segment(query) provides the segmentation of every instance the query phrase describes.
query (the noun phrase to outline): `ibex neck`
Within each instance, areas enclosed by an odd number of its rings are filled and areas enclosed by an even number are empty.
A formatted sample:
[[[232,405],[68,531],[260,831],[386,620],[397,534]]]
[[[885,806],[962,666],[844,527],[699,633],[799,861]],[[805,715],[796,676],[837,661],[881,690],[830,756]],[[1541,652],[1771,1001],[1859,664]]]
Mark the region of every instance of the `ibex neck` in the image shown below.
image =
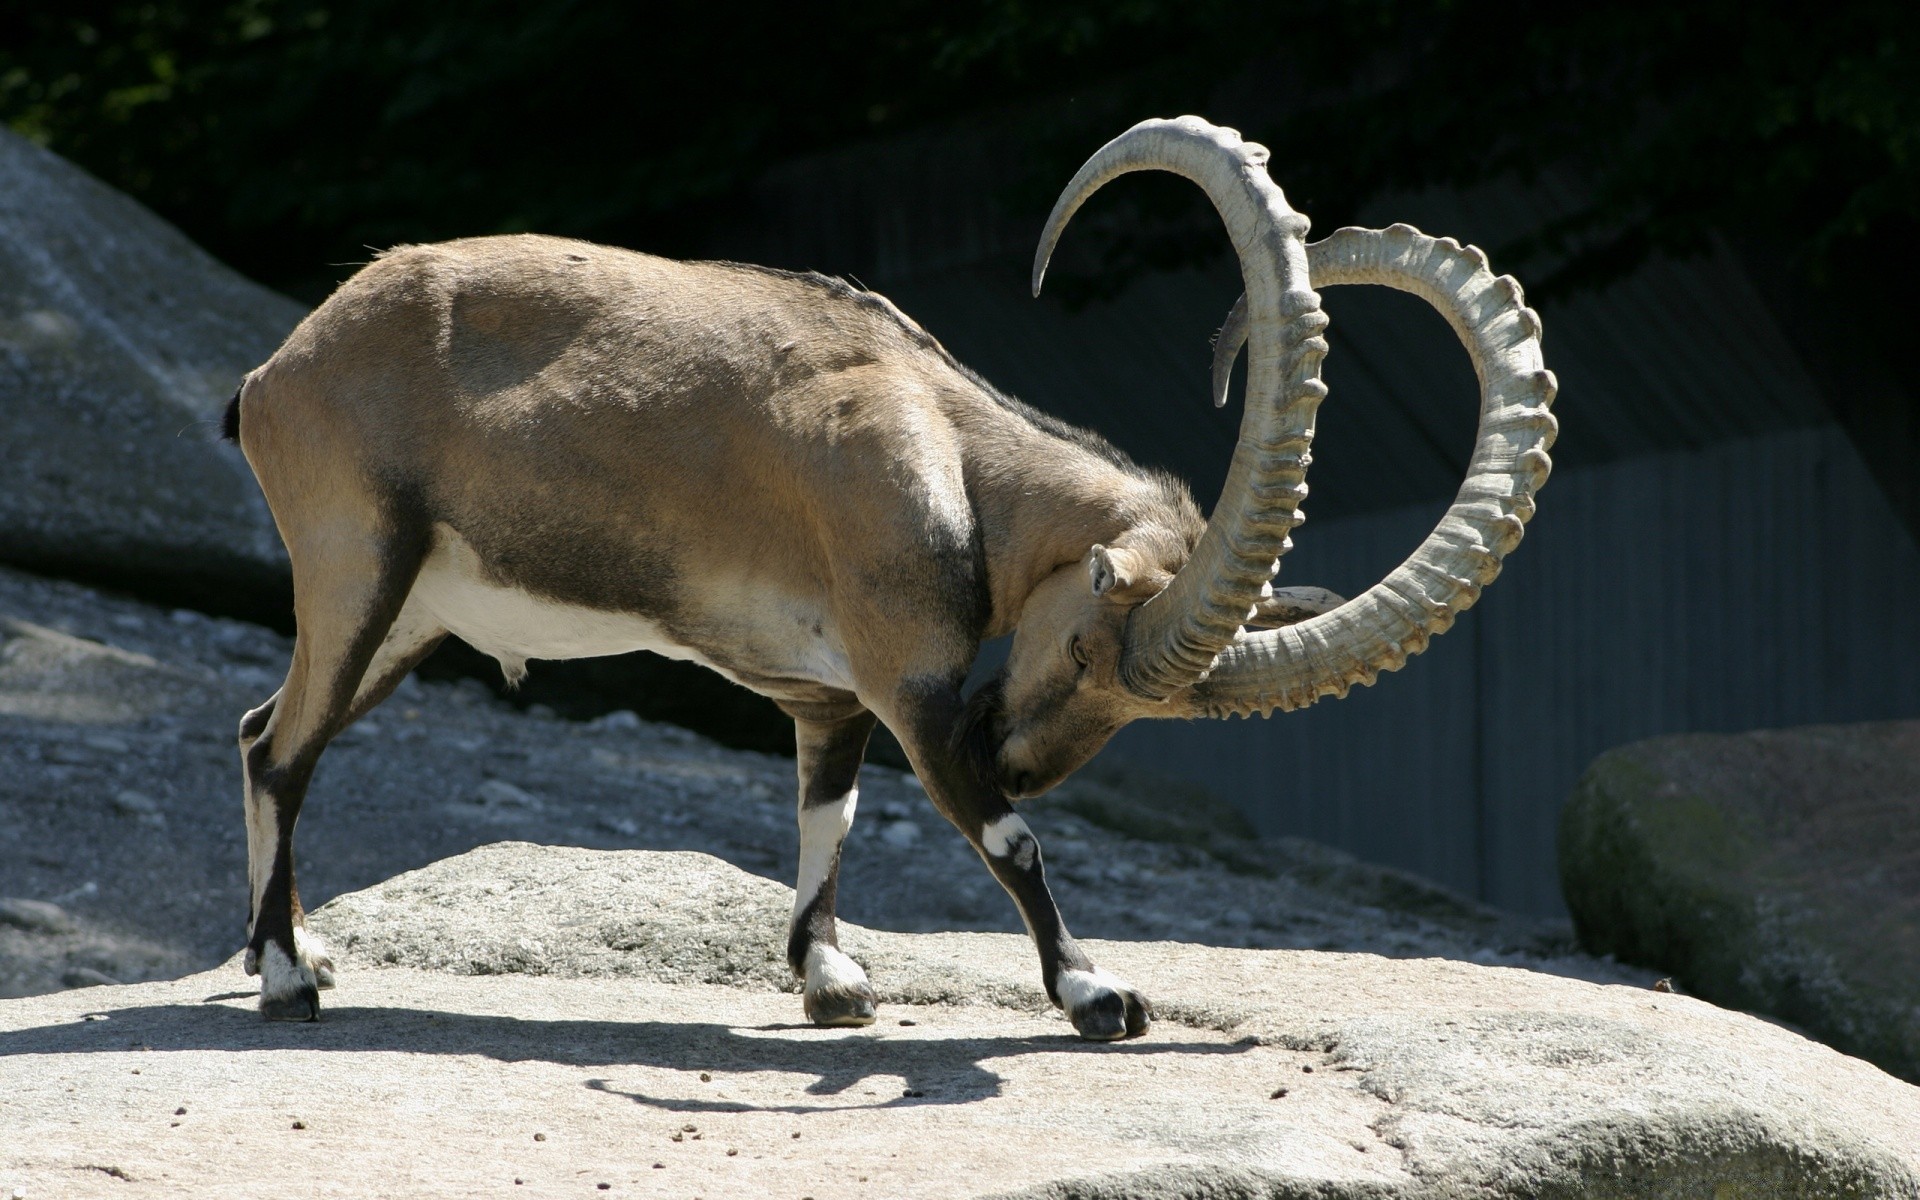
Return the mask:
[[[1160,487],[1082,447],[1035,429],[1016,417],[965,438],[968,488],[984,540],[993,612],[986,638],[1011,633],[1033,588],[1059,568],[1082,561],[1094,543],[1113,544],[1137,526],[1163,520]]]

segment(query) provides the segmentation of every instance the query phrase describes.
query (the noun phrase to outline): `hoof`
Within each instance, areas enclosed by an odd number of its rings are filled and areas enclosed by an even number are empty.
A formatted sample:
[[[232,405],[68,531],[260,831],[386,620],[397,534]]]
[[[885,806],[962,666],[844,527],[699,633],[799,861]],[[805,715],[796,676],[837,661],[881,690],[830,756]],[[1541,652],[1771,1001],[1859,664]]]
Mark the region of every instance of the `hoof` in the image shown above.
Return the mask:
[[[1124,981],[1098,968],[1087,971],[1062,971],[1056,985],[1062,1007],[1081,1038],[1093,1041],[1114,1041],[1143,1034],[1151,1027],[1153,1016],[1151,1002]]]
[[[864,1026],[874,1022],[877,1002],[863,969],[834,945],[816,944],[809,949],[805,962],[804,1007],[809,1020],[816,1025],[833,1027]]]
[[[288,995],[271,997],[263,995],[260,1002],[260,1010],[264,1018],[271,1021],[288,1021],[313,1022],[319,1020],[319,1001],[316,987],[309,985],[302,985]]]
[[[250,945],[246,950],[243,957],[243,972],[250,977],[259,976],[259,952]]]
[[[815,1025],[826,1027],[857,1027],[870,1025],[875,1021],[876,1001],[870,989],[864,983],[854,987],[831,987],[807,992],[804,996],[804,1004],[807,1017]]]
[[[311,963],[293,960],[277,943],[269,941],[261,950],[259,963],[262,979],[260,1010],[265,1019],[280,1021],[318,1021],[320,1008],[318,996],[319,976]]]

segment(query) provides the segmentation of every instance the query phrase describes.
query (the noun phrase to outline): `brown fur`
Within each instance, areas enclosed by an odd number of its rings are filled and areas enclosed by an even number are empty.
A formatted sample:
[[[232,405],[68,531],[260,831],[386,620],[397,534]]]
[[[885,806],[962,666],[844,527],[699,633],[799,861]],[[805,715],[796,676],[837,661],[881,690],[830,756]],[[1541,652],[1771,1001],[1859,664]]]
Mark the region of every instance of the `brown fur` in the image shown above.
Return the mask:
[[[487,583],[582,613],[642,618],[674,643],[778,701],[801,722],[844,722],[868,710],[896,732],[938,806],[972,839],[1006,810],[1004,790],[1033,791],[1082,763],[1123,721],[1154,709],[1119,685],[1116,666],[1127,614],[1183,564],[1204,524],[1184,485],[1136,466],[1107,444],[994,391],[885,300],[834,281],[724,263],[681,263],[563,239],[519,235],[396,249],[350,278],[241,389],[236,429],[293,559],[299,634],[286,686],[247,721],[248,811],[254,882],[253,960],[273,945],[295,961],[290,835],[311,766],[329,739],[378,700],[448,629],[415,588],[424,562],[456,545]],[[1018,628],[1010,672],[973,711],[958,753],[959,688],[981,640]],[[1048,967],[1080,962],[1038,878],[1006,866],[1006,882],[1036,930],[1058,929]],[[1130,563],[1128,585],[1095,596],[1086,565],[1097,542]],[[270,977],[262,997],[270,1016],[318,1012],[300,980],[278,987]]]

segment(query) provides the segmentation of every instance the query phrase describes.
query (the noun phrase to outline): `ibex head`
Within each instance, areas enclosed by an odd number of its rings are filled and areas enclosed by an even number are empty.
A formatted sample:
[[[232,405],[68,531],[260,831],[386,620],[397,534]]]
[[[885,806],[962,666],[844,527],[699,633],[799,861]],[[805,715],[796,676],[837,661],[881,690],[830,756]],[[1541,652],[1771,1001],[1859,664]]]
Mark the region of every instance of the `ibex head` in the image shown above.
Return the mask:
[[[1555,380],[1542,366],[1539,322],[1511,277],[1494,277],[1481,251],[1398,224],[1385,230],[1343,229],[1308,247],[1307,224],[1266,175],[1267,150],[1195,118],[1143,122],[1099,150],[1070,183],[1046,224],[1032,272],[1036,295],[1054,246],[1070,217],[1095,190],[1120,174],[1146,169],[1170,170],[1202,186],[1224,221],[1240,261],[1246,290],[1223,329],[1216,361],[1216,402],[1242,342],[1248,346],[1246,404],[1235,455],[1219,501],[1197,540],[1148,526],[1089,549],[1083,561],[1056,569],[1028,597],[1005,669],[975,697],[961,734],[1002,789],[1017,796],[1043,792],[1091,757],[1123,724],[1141,717],[1219,717],[1295,709],[1399,667],[1474,602],[1519,540],[1550,467]],[[1424,297],[1447,319],[1471,355],[1481,386],[1479,429],[1467,476],[1443,520],[1402,565],[1351,602],[1327,594],[1275,593],[1269,584],[1299,522],[1315,416],[1326,390],[1319,378],[1327,321],[1313,287],[1376,282]]]

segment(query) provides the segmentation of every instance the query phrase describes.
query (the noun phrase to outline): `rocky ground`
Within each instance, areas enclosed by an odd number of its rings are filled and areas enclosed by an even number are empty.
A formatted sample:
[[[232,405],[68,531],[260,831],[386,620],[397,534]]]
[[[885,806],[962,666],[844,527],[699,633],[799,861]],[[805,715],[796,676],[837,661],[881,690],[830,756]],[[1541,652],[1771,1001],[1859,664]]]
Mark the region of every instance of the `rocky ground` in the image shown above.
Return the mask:
[[[310,918],[333,943],[341,974],[321,1023],[263,1023],[236,965],[178,980],[0,1001],[0,1195],[154,1197],[389,1196],[1024,1197],[1034,1200],[1309,1198],[1324,1200],[1920,1199],[1920,1092],[1860,1061],[1761,1021],[1687,997],[1440,959],[1222,948],[1170,942],[1088,942],[1091,955],[1152,994],[1160,1017],[1147,1036],[1117,1044],[1084,1044],[1045,1002],[1025,936],[985,933],[898,934],[846,926],[842,943],[868,969],[882,1004],[876,1025],[827,1031],[804,1024],[778,948],[793,893],[706,855],[543,847],[521,842],[485,847],[339,898]]]
[[[175,976],[223,961],[244,940],[244,844],[233,730],[240,713],[275,690],[291,643],[263,627],[160,608],[75,585],[0,569],[0,880],[0,996]],[[753,873],[791,883],[796,863],[792,761],[720,747],[684,730],[616,713],[584,724],[515,708],[472,680],[456,683],[413,682],[328,750],[298,830],[299,882],[308,907],[479,845],[508,839],[606,849],[702,849]],[[1516,965],[1592,979],[1649,982],[1653,976],[1576,953],[1568,926],[1501,915],[1415,878],[1307,842],[1247,840],[1230,813],[1176,787],[1111,776],[1077,779],[1031,810],[1063,913],[1082,937],[1180,940],[1229,947],[1320,948]],[[889,931],[1018,930],[1013,908],[961,838],[934,813],[911,775],[869,765],[843,868],[842,915]]]

